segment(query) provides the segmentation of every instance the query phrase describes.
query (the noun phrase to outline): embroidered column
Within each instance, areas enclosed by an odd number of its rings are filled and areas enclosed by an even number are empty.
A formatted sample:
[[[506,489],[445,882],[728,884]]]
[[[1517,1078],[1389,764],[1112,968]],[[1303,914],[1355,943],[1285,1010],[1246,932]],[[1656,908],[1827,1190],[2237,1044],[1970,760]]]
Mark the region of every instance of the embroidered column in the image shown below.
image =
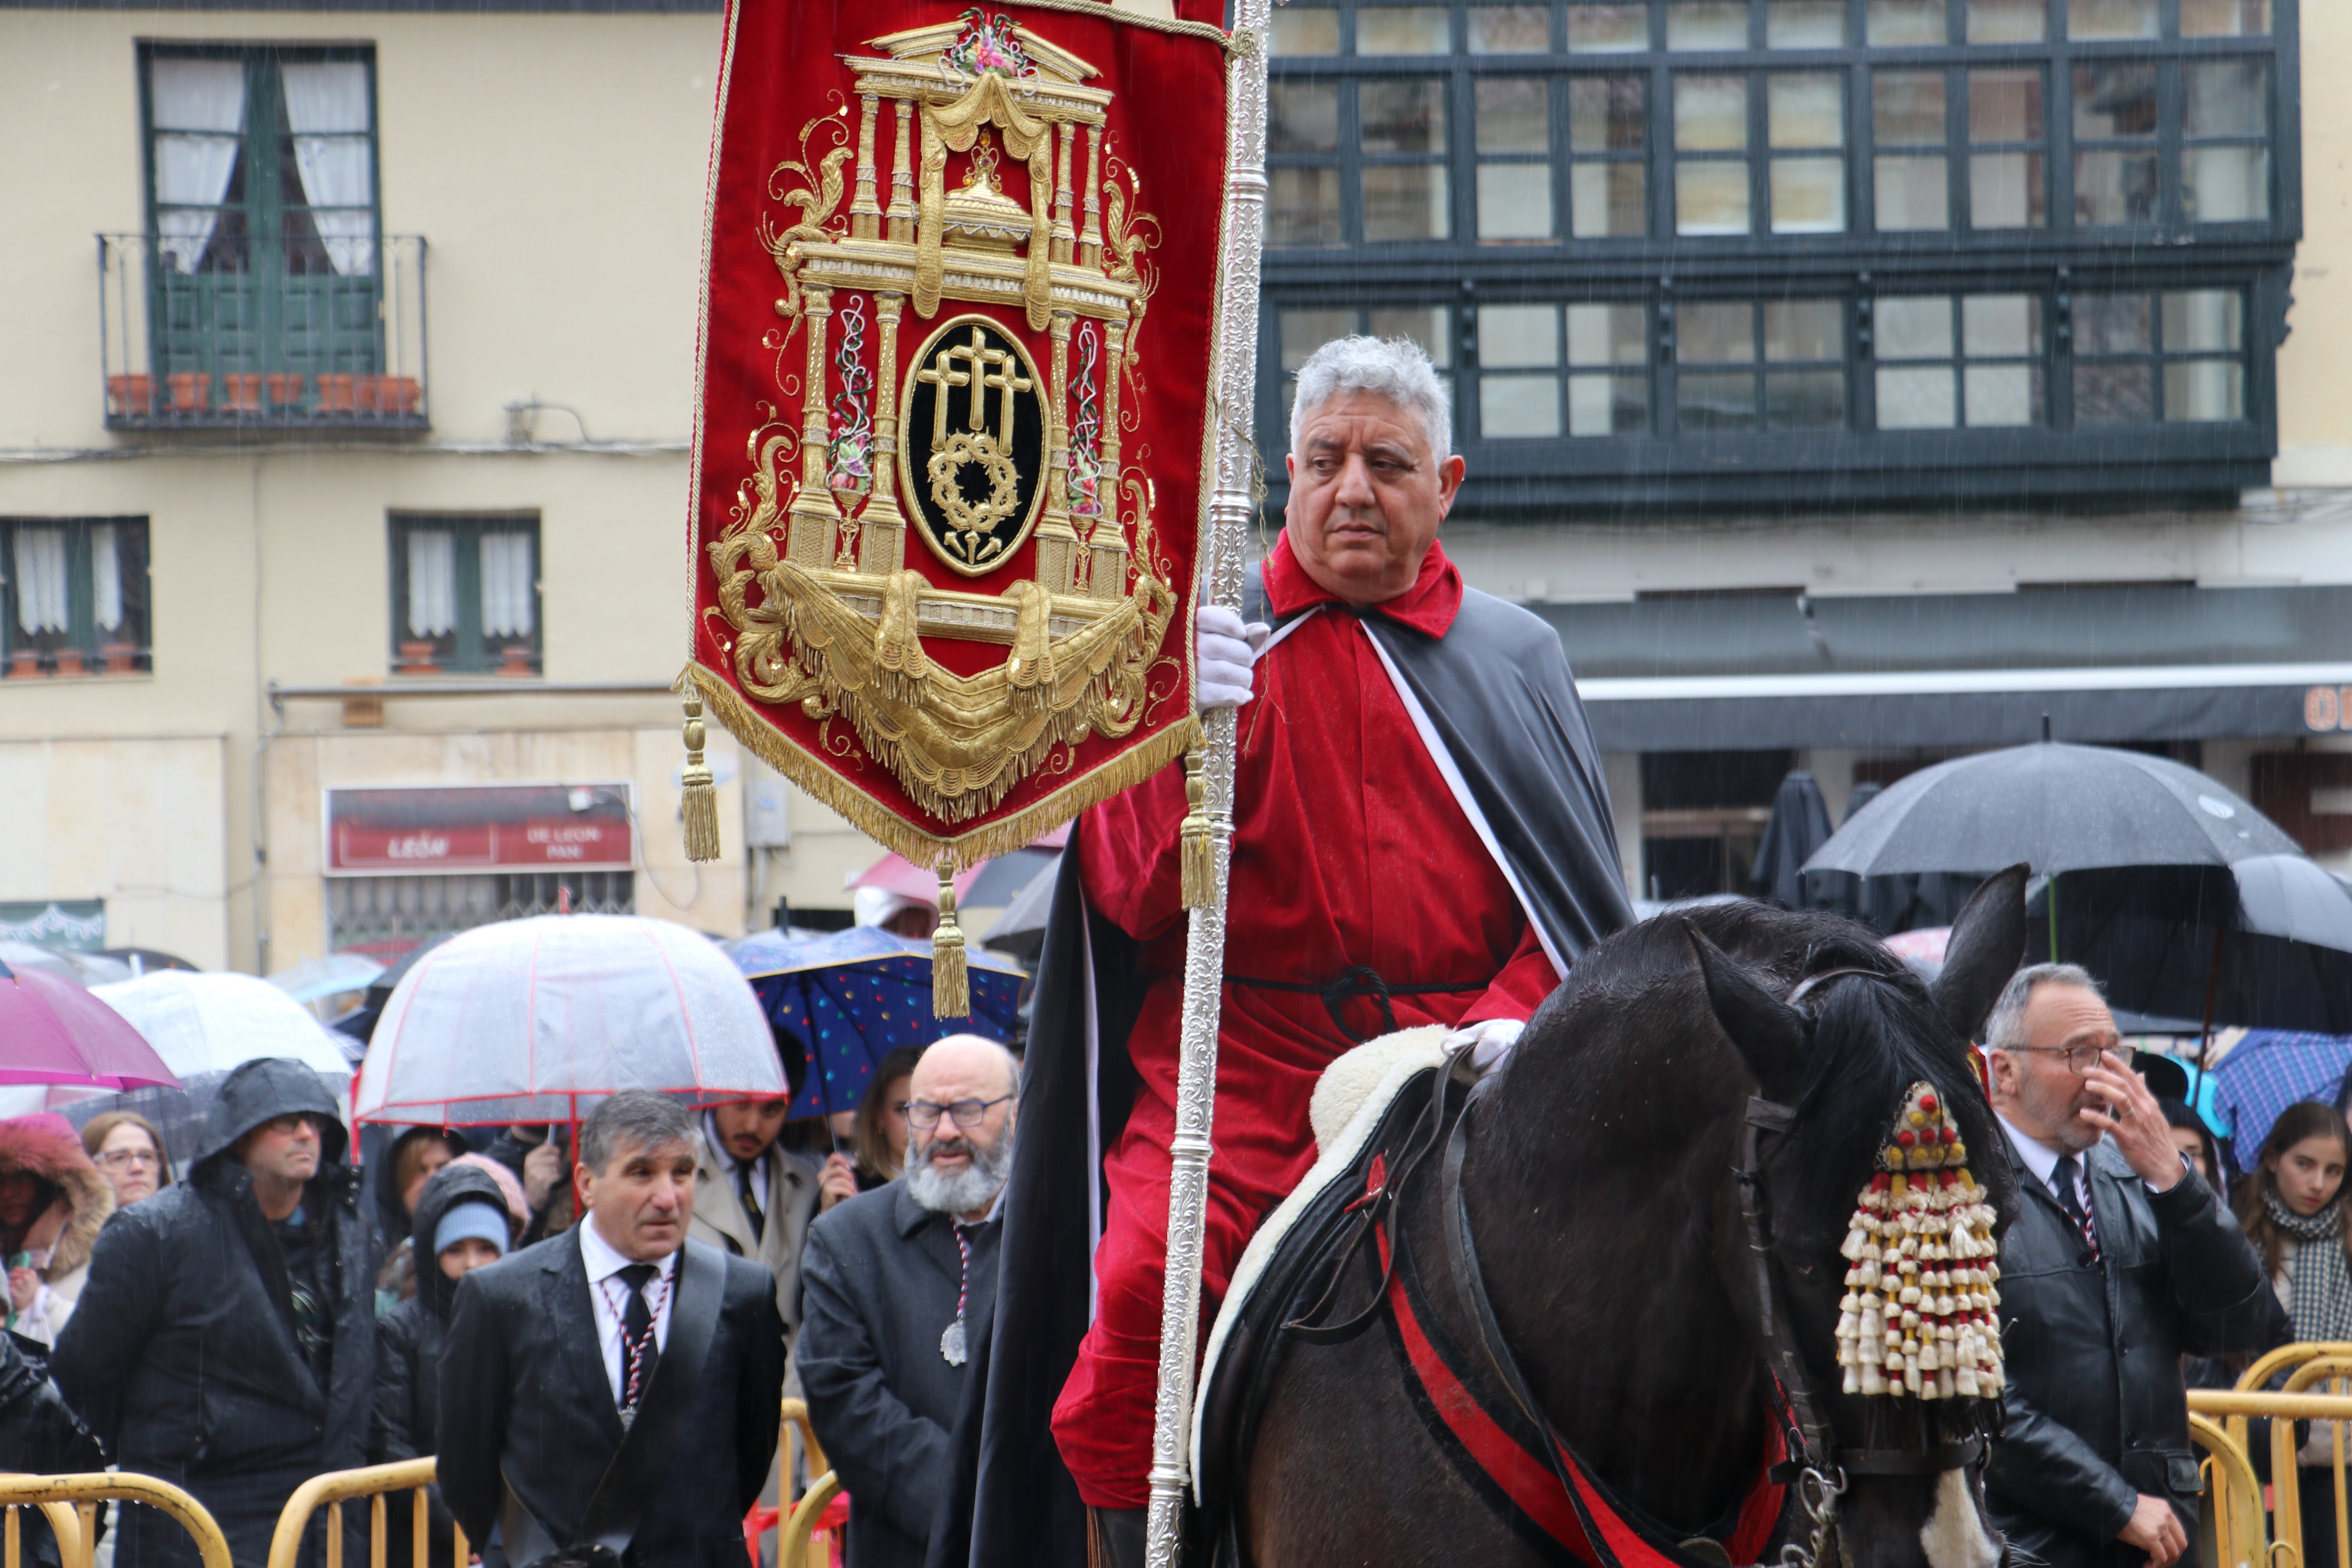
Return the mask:
[[[913,167],[910,156],[910,124],[915,107],[910,100],[902,98],[895,100],[896,127],[892,183],[886,237],[894,243],[909,243],[914,239],[916,203]]]
[[[826,287],[804,284],[803,293],[806,343],[803,390],[803,474],[801,486],[790,507],[789,558],[806,570],[823,570],[834,565],[837,512],[825,479],[828,431],[825,405],[826,358],[832,289]]]
[[[1129,550],[1120,513],[1119,459],[1120,428],[1119,391],[1127,324],[1123,320],[1105,322],[1106,353],[1103,370],[1102,411],[1098,438],[1102,511],[1089,537],[1089,592],[1097,599],[1118,599],[1127,594],[1126,572]]]
[[[853,237],[874,238],[878,237],[881,211],[877,203],[874,143],[878,97],[870,92],[862,95],[856,187],[850,210]]]
[[[875,296],[879,324],[878,376],[879,389],[876,405],[875,488],[863,514],[864,528],[857,570],[866,576],[887,577],[904,563],[906,523],[895,498],[899,436],[898,332],[906,296],[897,293],[879,293]]]
[[[1072,260],[1075,238],[1072,218],[1073,193],[1072,189],[1075,122],[1066,121],[1060,123],[1052,253],[1053,261],[1066,264]]]
[[[1070,336],[1075,318],[1072,311],[1057,310],[1051,314],[1051,395],[1046,405],[1046,497],[1034,537],[1037,544],[1037,580],[1052,593],[1067,594],[1075,592],[1080,543],[1069,520],[1067,496],[1067,367]]]
[[[1099,124],[1088,124],[1087,128],[1087,172],[1083,195],[1084,229],[1080,238],[1079,263],[1091,269],[1100,268],[1102,254],[1102,232],[1100,219],[1099,148],[1102,128]]]

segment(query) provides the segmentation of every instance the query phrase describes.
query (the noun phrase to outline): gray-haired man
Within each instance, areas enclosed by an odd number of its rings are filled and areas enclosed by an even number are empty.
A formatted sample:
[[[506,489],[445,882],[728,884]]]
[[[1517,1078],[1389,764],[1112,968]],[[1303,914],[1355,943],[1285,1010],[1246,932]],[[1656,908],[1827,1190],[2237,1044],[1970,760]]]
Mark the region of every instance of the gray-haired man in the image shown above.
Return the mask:
[[[2281,1310],[2251,1245],[2210,1188],[2185,1165],[2154,1096],[2126,1066],[2113,1016],[2090,975],[2073,964],[2039,964],[2019,971],[1997,1002],[1987,1024],[1991,1098],[2021,1180],[2023,1207],[2001,1241],[2000,1314],[2009,1382],[2006,1432],[1985,1475],[1988,1501],[2011,1545],[2053,1568],[2169,1568],[2195,1538],[2200,1479],[2188,1428],[2181,1357],[2256,1352],[2284,1337]]]
[[[604,1100],[583,1126],[576,1174],[587,1212],[569,1231],[466,1276],[458,1289],[441,1364],[437,1444],[442,1496],[472,1542],[486,1542],[494,1525],[513,1567],[598,1562],[600,1550],[627,1563],[741,1568],[741,1519],[763,1487],[777,1439],[784,1347],[769,1270],[686,1237],[694,1198],[697,1148],[692,1120],[674,1100],[632,1090]]]
[[[1258,1220],[1284,1198],[1314,1161],[1307,1105],[1320,1071],[1360,1039],[1433,1024],[1483,1061],[1501,1053],[1584,947],[1630,919],[1601,770],[1557,633],[1531,614],[1466,588],[1437,535],[1465,481],[1444,385],[1413,343],[1349,337],[1318,349],[1298,374],[1285,528],[1244,593],[1244,615],[1199,614],[1200,700],[1207,709],[1253,703],[1240,714],[1214,1162],[1203,1240],[1204,1310],[1213,1310]],[[979,1462],[980,1526],[1006,1535],[973,1549],[972,1561],[1072,1561],[1090,1528],[1098,1562],[1140,1562],[1159,1351],[1186,932],[1178,868],[1186,796],[1181,773],[1171,769],[1086,814],[1066,859],[1037,997],[992,1354],[1006,1363],[1074,1368],[1050,1416],[1055,1450],[1035,1440],[1051,1377],[991,1378]],[[1140,1081],[1124,1124],[1100,1128],[1109,1200],[1101,1217],[1090,1325],[1084,1271],[1091,1194],[1086,1099],[1062,1087],[1119,1081],[1129,1059]],[[1090,1030],[1090,990],[1108,1022]],[[1051,1469],[1056,1451],[1076,1487]],[[1077,940],[1090,904],[1093,937]]]

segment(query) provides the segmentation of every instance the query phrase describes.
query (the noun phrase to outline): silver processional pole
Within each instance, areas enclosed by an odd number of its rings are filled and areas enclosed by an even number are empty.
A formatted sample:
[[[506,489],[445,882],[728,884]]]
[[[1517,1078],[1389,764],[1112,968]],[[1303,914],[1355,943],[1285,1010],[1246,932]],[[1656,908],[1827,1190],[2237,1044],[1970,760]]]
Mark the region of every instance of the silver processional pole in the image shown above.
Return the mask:
[[[1147,1537],[1148,1568],[1177,1568],[1189,1458],[1203,1236],[1222,995],[1237,714],[1225,708],[1204,716],[1203,779],[1214,868],[1211,899],[1190,915],[1181,1047]],[[1248,426],[1253,411],[1264,205],[1268,0],[1236,0],[1228,61],[1228,169],[1216,297],[1215,482],[1201,551],[1202,601],[1239,608],[1246,530],[1254,510],[1252,443]]]

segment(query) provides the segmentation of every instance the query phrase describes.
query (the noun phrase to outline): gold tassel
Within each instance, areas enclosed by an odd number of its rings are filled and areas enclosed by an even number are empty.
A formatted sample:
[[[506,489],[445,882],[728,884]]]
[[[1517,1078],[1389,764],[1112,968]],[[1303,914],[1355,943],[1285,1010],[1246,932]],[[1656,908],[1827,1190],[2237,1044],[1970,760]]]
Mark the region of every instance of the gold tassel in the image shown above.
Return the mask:
[[[683,776],[682,809],[686,853],[691,862],[717,861],[721,853],[715,778],[703,755],[706,736],[701,699],[690,687],[685,698],[684,739],[688,755]]]
[[[956,896],[950,875],[951,861],[942,861],[940,868],[940,887],[938,896],[940,921],[934,931],[934,971],[933,999],[935,1016],[941,1018],[968,1017],[971,1008],[965,940],[956,919]]]
[[[1186,909],[1205,909],[1213,902],[1215,872],[1214,844],[1211,823],[1204,807],[1205,788],[1202,759],[1197,745],[1183,754],[1189,811],[1181,823],[1181,903]]]

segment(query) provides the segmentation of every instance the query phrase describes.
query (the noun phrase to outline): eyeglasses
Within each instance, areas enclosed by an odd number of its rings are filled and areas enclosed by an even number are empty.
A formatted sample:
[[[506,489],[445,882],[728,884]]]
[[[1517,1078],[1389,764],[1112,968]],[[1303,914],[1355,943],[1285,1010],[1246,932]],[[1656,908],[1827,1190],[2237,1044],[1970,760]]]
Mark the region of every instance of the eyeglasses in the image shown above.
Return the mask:
[[[981,1125],[989,1109],[1015,1098],[1011,1093],[991,1100],[967,1100],[947,1105],[919,1100],[907,1102],[906,1111],[909,1124],[916,1129],[928,1130],[934,1128],[940,1123],[943,1113],[951,1116],[956,1126],[968,1130]]]
[[[97,1155],[97,1163],[108,1169],[160,1168],[161,1156],[152,1151],[112,1151]]]
[[[2050,1055],[2057,1058],[2066,1070],[2078,1076],[2085,1074],[2099,1062],[2104,1052],[2116,1047],[2111,1044],[2067,1047],[2042,1047],[2011,1046],[1998,1048],[2010,1052]]]

